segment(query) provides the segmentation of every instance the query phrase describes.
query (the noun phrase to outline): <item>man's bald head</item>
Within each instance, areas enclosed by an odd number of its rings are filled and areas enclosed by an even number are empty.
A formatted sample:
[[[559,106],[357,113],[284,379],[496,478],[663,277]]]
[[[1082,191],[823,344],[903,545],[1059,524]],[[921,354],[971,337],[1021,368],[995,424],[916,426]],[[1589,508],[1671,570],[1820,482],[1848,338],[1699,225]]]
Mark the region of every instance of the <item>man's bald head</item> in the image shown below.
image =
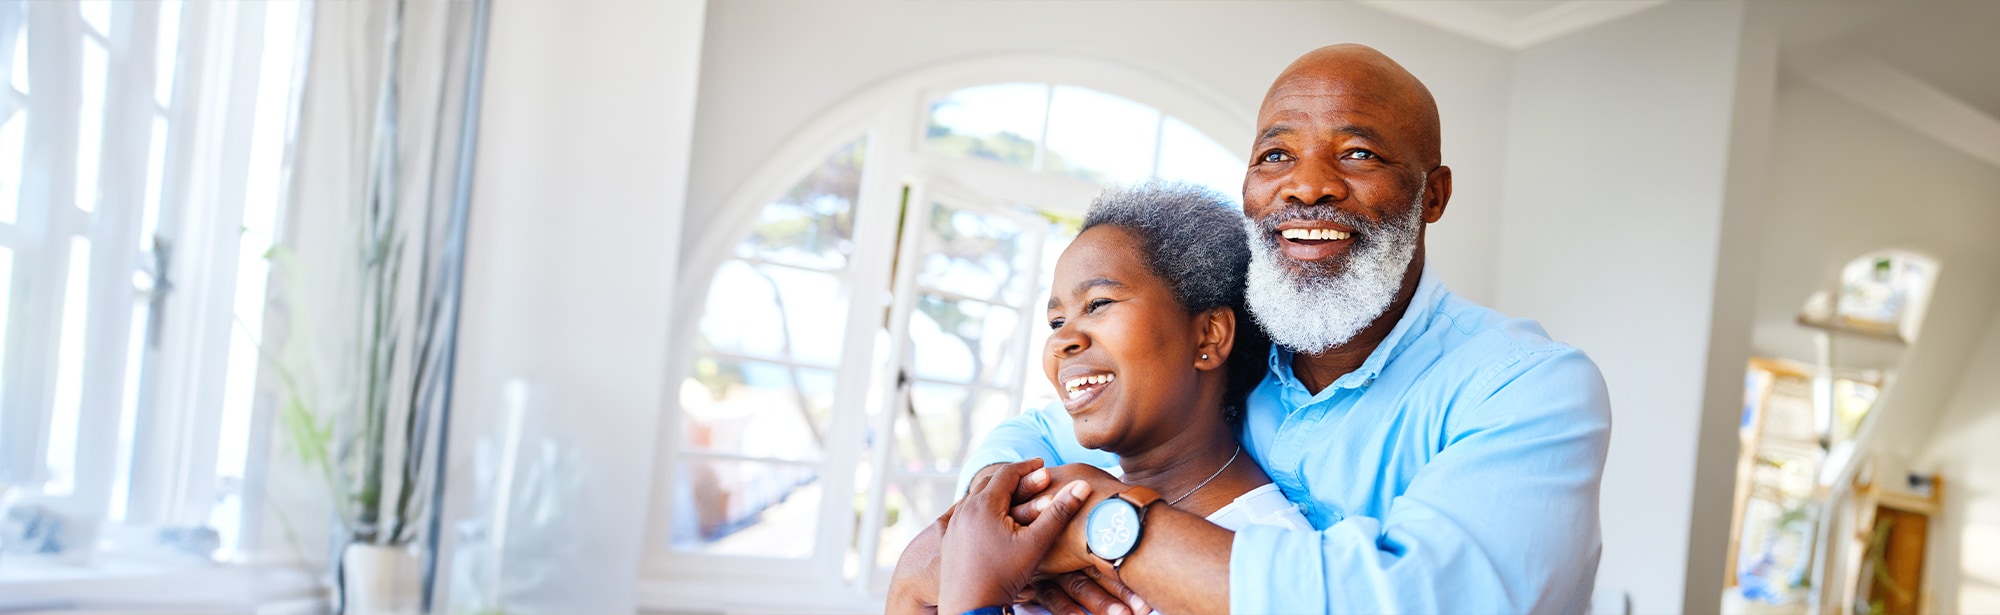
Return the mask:
[[[1299,57],[1278,76],[1268,91],[1260,112],[1259,126],[1264,126],[1276,100],[1287,90],[1304,89],[1340,93],[1374,103],[1393,115],[1398,128],[1407,131],[1426,168],[1437,166],[1441,162],[1440,141],[1440,122],[1436,102],[1426,86],[1397,62],[1373,48],[1358,44],[1337,44],[1318,48]]]

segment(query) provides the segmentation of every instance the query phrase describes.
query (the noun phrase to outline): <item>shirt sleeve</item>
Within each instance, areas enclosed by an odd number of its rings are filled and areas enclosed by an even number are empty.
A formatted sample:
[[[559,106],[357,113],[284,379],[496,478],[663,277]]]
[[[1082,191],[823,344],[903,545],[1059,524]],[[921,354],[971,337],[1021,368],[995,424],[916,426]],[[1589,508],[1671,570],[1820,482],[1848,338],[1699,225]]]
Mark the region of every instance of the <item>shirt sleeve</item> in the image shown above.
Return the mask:
[[[984,437],[977,448],[967,456],[959,474],[956,493],[963,495],[969,487],[972,478],[979,470],[995,463],[1009,463],[1040,457],[1049,466],[1071,463],[1085,463],[1104,468],[1118,465],[1116,454],[1085,448],[1078,444],[1069,415],[1059,404],[1051,404],[1040,408],[1024,412],[1002,422]]]
[[[1248,527],[1234,536],[1230,564],[1230,597],[1232,613],[1554,613],[1586,605],[1601,551],[1598,495],[1611,426],[1608,393],[1597,367],[1578,350],[1561,347],[1502,368],[1489,382],[1500,383],[1491,395],[1447,419],[1445,444],[1390,505],[1384,518],[1349,516],[1316,533],[1262,525]]]

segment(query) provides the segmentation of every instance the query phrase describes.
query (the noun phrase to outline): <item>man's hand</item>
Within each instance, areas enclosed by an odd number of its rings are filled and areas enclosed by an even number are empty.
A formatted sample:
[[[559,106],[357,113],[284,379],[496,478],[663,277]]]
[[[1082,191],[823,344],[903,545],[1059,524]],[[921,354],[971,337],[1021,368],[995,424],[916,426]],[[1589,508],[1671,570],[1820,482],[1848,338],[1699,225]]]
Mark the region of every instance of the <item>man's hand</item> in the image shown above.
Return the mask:
[[[1008,604],[1032,581],[1036,565],[1051,543],[1062,535],[1069,521],[1081,508],[1083,499],[1090,495],[1090,485],[1082,482],[1064,482],[1038,507],[1036,519],[1026,524],[1018,523],[1008,515],[1012,496],[1025,474],[1040,469],[1040,459],[1004,466],[976,483],[944,524],[940,561],[939,608],[942,613],[962,612],[982,607]]]

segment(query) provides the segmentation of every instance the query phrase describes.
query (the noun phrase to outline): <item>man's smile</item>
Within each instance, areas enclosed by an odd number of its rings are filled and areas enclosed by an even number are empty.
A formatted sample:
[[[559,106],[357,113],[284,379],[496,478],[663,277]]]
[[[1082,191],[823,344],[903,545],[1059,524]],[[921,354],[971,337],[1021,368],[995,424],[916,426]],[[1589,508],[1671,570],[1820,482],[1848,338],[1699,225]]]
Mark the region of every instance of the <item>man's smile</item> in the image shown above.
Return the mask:
[[[1299,261],[1322,261],[1344,255],[1353,241],[1354,230],[1344,225],[1322,220],[1293,220],[1279,224],[1276,230],[1278,245],[1287,256]]]

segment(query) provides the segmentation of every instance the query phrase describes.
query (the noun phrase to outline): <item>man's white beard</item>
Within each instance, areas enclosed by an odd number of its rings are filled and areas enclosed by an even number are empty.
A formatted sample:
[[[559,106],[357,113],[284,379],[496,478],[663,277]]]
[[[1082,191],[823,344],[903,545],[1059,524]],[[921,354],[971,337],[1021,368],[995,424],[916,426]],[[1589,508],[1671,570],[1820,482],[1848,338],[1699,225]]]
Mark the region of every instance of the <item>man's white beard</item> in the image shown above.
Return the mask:
[[[1326,206],[1289,207],[1259,220],[1246,219],[1252,249],[1247,278],[1246,303],[1253,316],[1274,343],[1300,353],[1318,354],[1345,343],[1387,311],[1397,294],[1417,246],[1421,222],[1423,193],[1421,189],[1402,217],[1376,222]],[[1275,226],[1289,220],[1323,220],[1341,224],[1357,231],[1346,241],[1356,241],[1341,260],[1330,262],[1300,262],[1282,253]]]

